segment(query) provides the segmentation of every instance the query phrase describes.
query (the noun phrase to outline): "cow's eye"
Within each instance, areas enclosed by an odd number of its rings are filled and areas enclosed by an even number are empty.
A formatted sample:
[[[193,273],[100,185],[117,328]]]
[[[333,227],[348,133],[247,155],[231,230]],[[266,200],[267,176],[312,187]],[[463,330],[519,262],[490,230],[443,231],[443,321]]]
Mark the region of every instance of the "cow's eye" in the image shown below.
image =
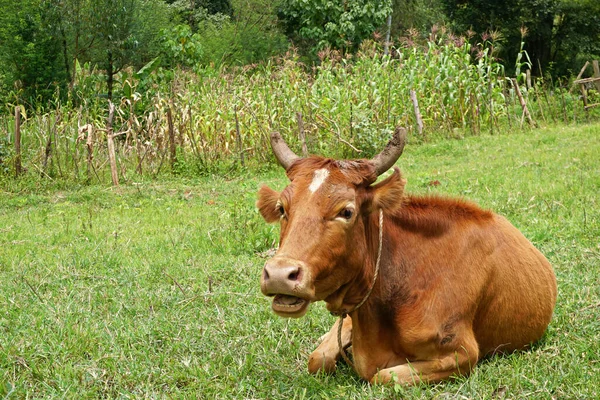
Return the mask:
[[[354,213],[354,210],[351,208],[345,208],[339,213],[339,217],[349,220],[351,219]]]
[[[277,202],[276,207],[277,211],[279,212],[281,216],[285,216],[285,210],[281,202]]]

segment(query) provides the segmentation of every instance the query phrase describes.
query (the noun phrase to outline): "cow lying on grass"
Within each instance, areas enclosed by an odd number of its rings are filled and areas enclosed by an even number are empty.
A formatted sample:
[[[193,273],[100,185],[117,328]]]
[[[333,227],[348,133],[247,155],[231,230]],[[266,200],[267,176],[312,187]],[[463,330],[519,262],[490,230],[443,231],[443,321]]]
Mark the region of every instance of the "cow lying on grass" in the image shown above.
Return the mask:
[[[265,221],[281,223],[280,246],[275,256],[265,263],[260,286],[264,295],[273,296],[272,310],[281,317],[302,317],[311,302],[324,300],[329,311],[342,316],[310,357],[308,368],[311,373],[332,372],[343,350],[351,345],[355,370],[365,381],[386,382],[395,379],[404,384],[441,381],[455,375],[468,374],[480,358],[489,354],[525,348],[540,338],[550,322],[557,295],[556,280],[551,266],[544,256],[505,218],[463,200],[406,195],[404,189],[405,183],[397,167],[390,177],[374,185],[376,178],[396,163],[403,150],[406,133],[400,127],[384,151],[371,160],[342,161],[318,157],[300,158],[291,151],[277,132],[271,135],[271,145],[278,160],[284,168],[291,183],[280,193],[265,186],[260,188],[257,206]]]

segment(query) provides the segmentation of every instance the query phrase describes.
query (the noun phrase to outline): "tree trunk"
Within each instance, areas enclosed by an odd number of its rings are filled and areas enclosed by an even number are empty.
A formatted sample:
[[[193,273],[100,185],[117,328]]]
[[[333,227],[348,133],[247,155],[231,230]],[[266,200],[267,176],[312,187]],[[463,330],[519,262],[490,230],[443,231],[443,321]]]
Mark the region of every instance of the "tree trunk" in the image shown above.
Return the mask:
[[[168,128],[169,148],[170,158],[170,164],[172,172],[174,172],[175,165],[177,161],[176,152],[176,148],[174,127],[172,113],[172,108],[173,106],[171,101],[167,106],[167,113],[166,111],[167,116]]]
[[[236,128],[236,135],[238,147],[239,153],[240,151],[240,156],[241,166],[245,168],[244,156],[244,152],[242,143],[242,139],[240,131],[238,116],[237,111],[237,105],[234,105],[235,124]]]
[[[14,161],[15,165],[15,175],[18,176],[22,173],[21,156],[21,115],[20,106],[15,106],[15,128],[14,143],[15,157]]]
[[[107,76],[107,92],[108,100],[110,101],[112,100],[114,76],[114,65],[113,54],[111,50],[109,50],[108,53],[107,72],[106,70]]]
[[[73,58],[72,63],[73,61],[73,67],[72,74],[70,78],[70,89],[72,89],[74,85],[77,78],[76,73],[77,75],[77,60],[79,49],[79,31],[77,28],[74,35],[74,45]]]
[[[118,173],[116,161],[116,155],[114,143],[113,122],[115,107],[113,103],[109,101],[109,114],[106,127],[107,145],[111,174],[112,182],[114,186],[119,186]]]
[[[67,79],[71,78],[70,68],[68,56],[67,42],[65,33],[64,29],[61,25],[60,29],[60,33],[62,38],[63,56],[65,66],[65,70]]]
[[[192,29],[193,33],[194,32],[196,31],[194,22],[195,4],[195,0],[190,0],[190,11],[188,21],[189,24]]]
[[[527,107],[524,97],[523,97],[521,92],[517,81],[515,78],[511,78],[514,88],[520,102],[523,112],[523,113],[527,118],[528,122],[530,126],[535,127],[536,125],[532,118],[530,113]]]

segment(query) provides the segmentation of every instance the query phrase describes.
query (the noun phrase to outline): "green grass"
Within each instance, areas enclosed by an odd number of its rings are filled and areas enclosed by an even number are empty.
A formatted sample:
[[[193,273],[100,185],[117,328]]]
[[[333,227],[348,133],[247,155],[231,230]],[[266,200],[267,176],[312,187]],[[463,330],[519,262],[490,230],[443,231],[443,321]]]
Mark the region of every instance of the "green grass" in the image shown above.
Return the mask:
[[[265,225],[254,208],[255,192],[262,181],[280,189],[287,183],[281,169],[233,178],[145,181],[115,189],[102,186],[79,186],[55,183],[2,181],[0,200],[0,398],[147,398],[370,398],[586,398],[600,397],[600,124],[553,128],[524,133],[476,137],[407,147],[399,163],[411,192],[465,196],[508,217],[551,260],[558,278],[559,296],[554,318],[544,339],[530,351],[483,360],[470,377],[441,384],[409,388],[368,386],[343,364],[333,376],[310,376],[305,364],[319,337],[335,322],[319,303],[301,320],[283,320],[271,313],[269,300],[260,294],[259,279],[264,259],[259,256],[277,240],[278,227]]]

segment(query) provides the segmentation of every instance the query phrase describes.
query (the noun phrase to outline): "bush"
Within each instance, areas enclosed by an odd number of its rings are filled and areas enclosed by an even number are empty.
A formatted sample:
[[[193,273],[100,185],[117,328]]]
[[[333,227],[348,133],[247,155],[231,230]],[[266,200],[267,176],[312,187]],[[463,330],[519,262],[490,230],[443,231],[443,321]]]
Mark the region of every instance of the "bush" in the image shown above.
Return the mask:
[[[355,0],[351,2],[346,2],[327,0],[284,0],[281,5],[279,15],[284,24],[287,34],[300,45],[309,49],[313,54],[328,47],[346,51],[356,50],[364,39],[368,38],[384,21],[391,12],[391,0]]]
[[[201,62],[205,65],[218,65],[222,64],[229,65],[244,65],[256,63],[287,51],[288,43],[286,37],[282,34],[275,30],[267,30],[262,27],[254,25],[249,26],[239,22],[227,20],[220,23],[212,21],[206,21],[198,27],[204,53]]]
[[[203,47],[201,43],[202,39],[200,34],[193,33],[189,25],[180,24],[162,31],[161,40],[161,48],[163,56],[163,66],[170,68],[179,65],[185,67],[191,67],[201,62],[203,54]]]

